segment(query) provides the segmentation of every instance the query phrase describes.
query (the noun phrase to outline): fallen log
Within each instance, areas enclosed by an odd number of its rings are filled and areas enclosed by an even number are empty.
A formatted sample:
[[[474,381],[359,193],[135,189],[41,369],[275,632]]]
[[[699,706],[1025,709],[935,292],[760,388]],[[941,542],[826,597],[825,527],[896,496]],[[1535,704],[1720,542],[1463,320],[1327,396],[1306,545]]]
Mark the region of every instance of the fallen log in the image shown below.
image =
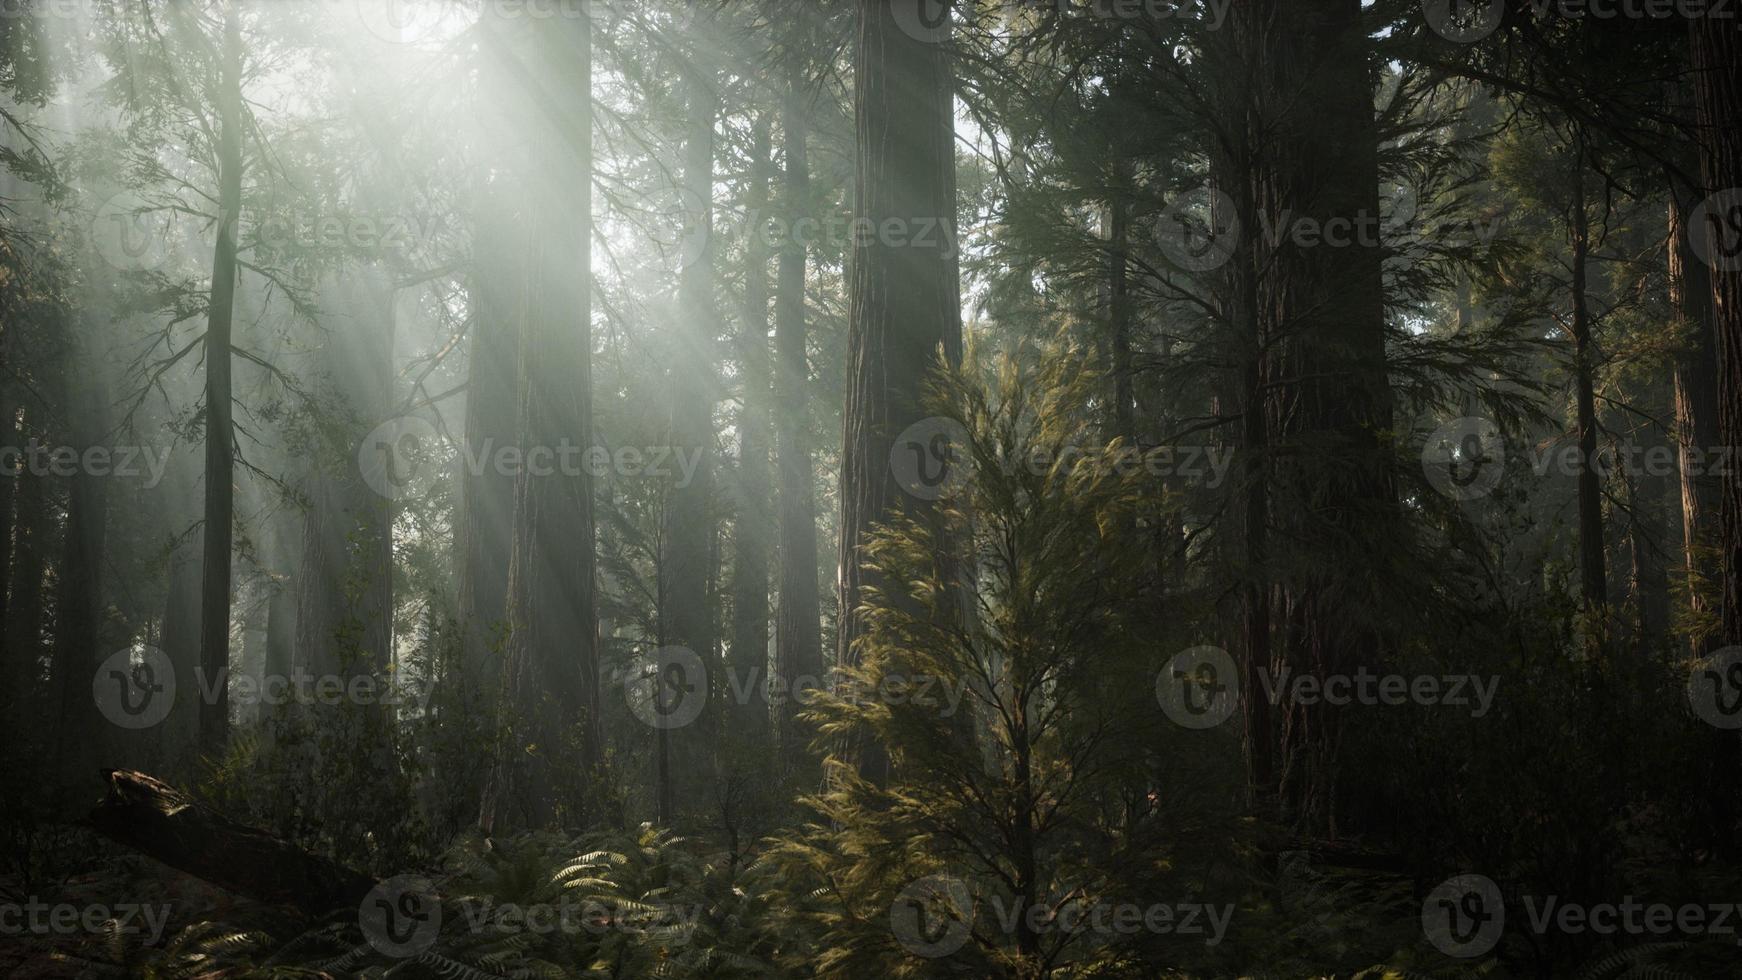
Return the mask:
[[[151,776],[135,771],[104,769],[101,774],[108,787],[104,800],[86,817],[85,824],[106,837],[183,872],[240,895],[269,904],[292,906],[314,915],[358,904],[376,884],[372,878],[306,851],[278,837],[234,821]]]

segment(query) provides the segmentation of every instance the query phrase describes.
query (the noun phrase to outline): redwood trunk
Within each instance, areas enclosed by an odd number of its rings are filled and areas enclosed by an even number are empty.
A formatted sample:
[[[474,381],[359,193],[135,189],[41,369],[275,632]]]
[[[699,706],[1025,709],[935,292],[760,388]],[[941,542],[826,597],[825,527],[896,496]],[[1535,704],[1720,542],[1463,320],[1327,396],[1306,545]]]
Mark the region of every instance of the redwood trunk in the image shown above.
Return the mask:
[[[1718,446],[1717,361],[1713,321],[1712,290],[1709,268],[1691,251],[1687,218],[1701,198],[1698,189],[1672,177],[1669,214],[1668,267],[1671,305],[1679,320],[1678,343],[1673,365],[1674,433],[1677,445],[1683,571],[1689,612],[1697,624],[1712,613],[1701,573],[1711,552],[1718,497],[1717,475],[1711,461]]]
[[[199,703],[200,750],[220,756],[228,744],[229,722],[227,679],[230,636],[234,450],[232,416],[232,330],[238,271],[237,253],[241,206],[243,121],[240,26],[236,0],[228,0],[224,9],[224,37],[219,99],[219,223],[214,255],[206,336],[204,560],[202,567],[200,654],[201,674],[214,693]]]
[[[687,83],[688,118],[681,172],[685,240],[690,246],[679,280],[679,345],[672,374],[670,440],[676,453],[701,455],[692,481],[674,477],[667,499],[661,538],[658,614],[661,646],[687,649],[702,660],[707,677],[661,678],[657,694],[676,710],[677,700],[699,696],[702,687],[711,693],[699,717],[682,727],[658,729],[666,768],[659,778],[661,822],[674,823],[689,804],[699,802],[699,790],[710,783],[716,765],[717,695],[725,689],[714,653],[715,638],[708,600],[714,526],[710,511],[714,395],[717,382],[713,368],[718,331],[713,290],[712,214],[714,131],[721,103],[704,65],[693,65]],[[668,679],[684,689],[667,687]]]
[[[952,363],[960,359],[962,338],[957,262],[951,249],[956,225],[952,75],[946,45],[913,38],[897,25],[892,8],[902,0],[859,0],[856,91],[857,151],[855,215],[876,228],[905,223],[911,234],[886,239],[864,235],[853,243],[841,490],[839,663],[858,663],[857,641],[865,629],[858,607],[875,576],[860,563],[860,549],[870,531],[904,511],[922,517],[932,510],[926,502],[907,495],[896,481],[889,462],[895,438],[926,416],[923,390],[941,355]],[[887,771],[887,758],[880,745],[858,746],[860,769],[872,777]],[[921,222],[936,222],[950,234],[921,236]]]
[[[1742,65],[1742,37],[1732,20],[1697,18],[1692,21],[1696,105],[1703,180],[1707,191],[1735,191],[1742,186]],[[1714,215],[1719,227],[1708,227],[1713,254],[1729,259],[1711,271],[1711,293],[1718,363],[1719,437],[1724,446],[1742,446],[1742,269],[1734,268],[1741,217],[1730,213]],[[1726,468],[1720,484],[1720,529],[1722,604],[1721,644],[1742,643],[1742,468],[1732,465]]]
[[[600,745],[593,482],[584,465],[537,472],[529,464],[517,478],[507,605],[505,708],[515,725],[498,756],[486,794],[482,820],[487,831],[582,825],[588,818],[588,791],[602,752]],[[592,431],[590,298],[592,135],[592,25],[585,17],[536,25],[498,21],[505,36],[496,52],[498,68],[510,74],[533,104],[530,160],[551,162],[516,175],[529,188],[523,202],[525,307],[520,324],[518,432],[522,447],[553,450],[578,440],[590,444]],[[530,70],[521,70],[516,52],[532,52]]]
[[[737,520],[733,541],[733,636],[730,655],[734,674],[747,696],[745,704],[735,703],[734,737],[751,740],[755,752],[762,753],[770,721],[765,697],[768,654],[769,608],[769,570],[768,547],[772,535],[769,508],[771,427],[769,418],[771,387],[768,341],[768,248],[763,229],[752,227],[745,245],[746,257],[743,324],[740,338],[743,385],[739,423],[740,440]],[[745,202],[753,221],[768,207],[771,116],[760,116],[753,130],[751,152],[751,183]]]
[[[806,319],[807,247],[801,237],[793,233],[782,244],[778,262],[775,335],[777,365],[775,385],[777,403],[775,416],[779,488],[779,600],[776,629],[776,667],[786,696],[778,704],[778,730],[784,760],[795,765],[808,745],[808,736],[796,718],[800,707],[792,693],[794,682],[806,677],[820,685],[823,671],[814,480],[807,422],[809,368]],[[785,159],[783,203],[788,228],[809,213],[808,112],[801,62],[795,57],[789,70],[782,122]]]

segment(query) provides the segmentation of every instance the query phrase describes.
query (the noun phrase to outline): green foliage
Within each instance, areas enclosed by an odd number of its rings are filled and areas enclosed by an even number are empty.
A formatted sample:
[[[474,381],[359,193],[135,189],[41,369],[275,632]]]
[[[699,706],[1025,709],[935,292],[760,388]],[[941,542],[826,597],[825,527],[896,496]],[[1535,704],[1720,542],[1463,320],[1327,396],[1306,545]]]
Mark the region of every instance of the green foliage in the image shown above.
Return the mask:
[[[748,978],[774,975],[773,956],[797,938],[774,931],[777,913],[768,869],[732,865],[700,854],[693,843],[645,826],[633,833],[566,838],[539,833],[504,841],[473,841],[448,853],[433,880],[442,912],[440,932],[427,944],[394,956],[375,948],[359,929],[357,909],[340,910],[300,932],[266,934],[230,930],[211,922],[190,926],[160,951],[116,947],[114,963],[152,977],[188,977],[197,966],[205,975],[405,977],[462,980],[539,977],[638,978]]]
[[[1079,351],[1060,343],[1025,371],[1017,353],[1002,356],[990,382],[958,370],[938,378],[932,409],[966,433],[955,463],[969,471],[958,490],[941,501],[934,519],[914,512],[874,534],[866,549],[875,576],[863,602],[867,631],[835,691],[819,694],[808,712],[829,752],[827,789],[808,801],[821,819],[776,844],[774,860],[827,899],[803,916],[825,937],[815,968],[823,976],[860,976],[873,969],[899,976],[1027,976],[1047,964],[1060,975],[1098,976],[1130,957],[1121,940],[1057,930],[1001,932],[992,910],[1120,900],[1117,868],[1137,857],[1131,838],[1098,818],[1104,794],[1133,768],[1129,739],[1149,730],[1154,716],[1152,648],[1130,622],[1147,539],[1137,522],[1146,500],[1141,480],[1119,464],[1121,445],[1097,445],[1082,407],[1095,380]],[[923,879],[958,881],[973,898],[972,939],[952,956],[929,959],[908,954],[889,921],[906,888]],[[888,775],[858,770],[871,746],[888,754]],[[962,693],[959,712],[926,688]]]

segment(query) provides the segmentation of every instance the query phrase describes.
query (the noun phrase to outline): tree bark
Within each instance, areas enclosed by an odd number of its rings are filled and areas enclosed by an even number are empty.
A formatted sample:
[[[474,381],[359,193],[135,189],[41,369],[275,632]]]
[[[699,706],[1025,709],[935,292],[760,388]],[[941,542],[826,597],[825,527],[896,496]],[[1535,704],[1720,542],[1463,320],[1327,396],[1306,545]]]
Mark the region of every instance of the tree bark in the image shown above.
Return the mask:
[[[241,48],[239,14],[236,0],[226,0],[219,100],[219,214],[205,342],[205,505],[200,644],[201,673],[215,695],[200,702],[199,723],[201,751],[219,756],[228,744],[229,720],[227,681],[230,635],[234,449],[232,415],[232,330],[238,271],[237,252],[241,204],[243,103],[241,87]]]
[[[26,729],[20,714],[28,700],[27,694],[34,677],[34,665],[28,662],[26,647],[14,643],[10,601],[16,580],[14,569],[15,543],[21,542],[29,531],[19,521],[27,468],[20,463],[14,471],[0,474],[0,733],[17,739]],[[26,445],[22,406],[13,399],[14,388],[8,384],[0,395],[0,421],[6,446],[23,450]],[[0,367],[9,367],[12,361],[8,355],[6,364]]]
[[[520,321],[519,291],[515,289],[513,203],[508,193],[498,188],[484,191],[474,257],[477,311],[471,322],[466,395],[465,458],[488,460],[496,450],[515,445],[517,419],[516,382],[518,342],[512,326]],[[500,687],[516,481],[511,476],[488,464],[478,471],[468,468],[462,478],[462,506],[456,546],[459,555],[458,618],[462,632],[461,677],[468,699],[482,702]]]
[[[1307,4],[1262,0],[1239,0],[1232,9],[1239,53],[1232,68],[1254,79],[1249,166],[1228,176],[1232,182],[1250,182],[1254,213],[1282,232],[1273,246],[1263,242],[1254,297],[1262,357],[1266,443],[1273,451],[1265,496],[1276,537],[1291,540],[1290,568],[1280,581],[1277,609],[1268,621],[1284,628],[1285,655],[1296,675],[1324,678],[1376,662],[1383,654],[1386,617],[1380,608],[1388,587],[1384,568],[1349,556],[1393,553],[1400,525],[1386,439],[1393,413],[1387,375],[1381,243],[1362,233],[1360,219],[1379,215],[1379,143],[1372,101],[1371,59],[1359,0]],[[1276,722],[1282,741],[1278,778],[1297,821],[1336,835],[1338,825],[1340,730],[1336,714],[1321,705],[1294,705]],[[1288,234],[1295,221],[1312,220],[1326,234],[1311,248]],[[1349,232],[1346,241],[1330,242],[1338,226]],[[1263,652],[1256,637],[1247,637],[1254,654]],[[1262,224],[1244,235],[1262,235]]]
[[[1673,364],[1674,433],[1677,446],[1683,570],[1689,612],[1696,624],[1712,614],[1700,572],[1710,553],[1719,490],[1710,460],[1719,444],[1717,394],[1717,356],[1713,326],[1712,287],[1708,267],[1691,251],[1687,218],[1700,201],[1699,189],[1672,177],[1667,251],[1670,303],[1679,321],[1677,348]]]
[[[691,65],[685,85],[689,113],[680,166],[687,263],[679,274],[679,346],[674,355],[669,436],[675,453],[700,454],[693,480],[673,479],[666,501],[661,539],[658,609],[661,647],[682,647],[701,657],[706,677],[660,678],[658,695],[671,701],[723,690],[720,665],[714,659],[713,623],[707,600],[713,527],[711,515],[713,412],[717,382],[713,369],[718,332],[712,284],[712,215],[714,132],[720,106],[714,80],[704,65]],[[710,783],[716,768],[717,697],[709,697],[697,719],[679,728],[659,728],[659,737],[664,740],[667,766],[662,785],[661,822],[675,823],[686,804],[697,800],[697,791]],[[667,684],[681,684],[685,690],[672,690]]]
[[[391,675],[393,587],[391,501],[365,482],[357,462],[359,444],[388,415],[392,380],[393,287],[381,269],[359,269],[326,286],[322,306],[331,314],[320,364],[341,417],[357,419],[356,424],[337,427],[343,435],[323,447],[311,470],[299,573],[296,635],[300,666],[316,679],[337,677],[349,684],[360,678],[382,690]],[[317,722],[324,741],[370,762],[372,770],[391,770],[391,721],[385,703],[364,705],[314,705],[302,715]]]
[[[81,470],[70,479],[63,556],[59,566],[53,675],[60,702],[56,725],[56,777],[74,792],[88,788],[89,766],[112,739],[108,725],[96,709],[91,692],[93,673],[106,654],[99,649],[103,612],[101,574],[106,538],[108,504],[107,477]],[[81,449],[102,444],[105,427],[98,393],[82,380],[70,380],[67,402],[76,444]]]
[[[941,356],[951,364],[960,360],[962,341],[956,239],[953,80],[944,37],[922,41],[898,27],[892,7],[902,0],[860,0],[857,46],[855,216],[877,229],[904,223],[910,233],[900,237],[860,236],[852,243],[846,401],[843,414],[838,663],[858,663],[857,642],[865,627],[858,609],[866,589],[875,585],[873,573],[860,563],[860,548],[870,532],[904,511],[924,519],[934,508],[904,493],[889,465],[894,441],[905,429],[927,417],[923,391]],[[855,746],[861,770],[876,779],[887,771],[887,757],[881,745]],[[930,221],[948,233],[925,236],[916,231]]]
[[[1691,21],[1696,109],[1703,179],[1707,192],[1735,191],[1742,186],[1742,62],[1742,37],[1732,20],[1696,18]],[[1718,355],[1719,437],[1725,447],[1742,446],[1742,269],[1713,268],[1710,273],[1715,342]],[[1734,465],[1727,467],[1720,484],[1720,530],[1722,603],[1720,641],[1723,646],[1742,642],[1742,470]],[[1732,213],[1714,216],[1720,226],[1706,229],[1716,253],[1734,257],[1742,218]]]
[[[283,581],[274,582],[268,601],[266,652],[264,671],[266,677],[288,677],[294,665],[295,624],[295,600],[292,591]]]
[[[584,466],[557,466],[542,472],[529,465],[517,477],[508,591],[504,702],[515,723],[488,782],[482,818],[486,832],[582,825],[588,819],[587,793],[602,755],[599,713],[593,483]],[[529,189],[523,201],[525,307],[520,323],[518,441],[523,448],[551,451],[592,440],[591,355],[592,24],[583,17],[536,25],[536,32],[506,21],[486,25],[496,32],[495,67],[510,71],[534,105],[526,141],[537,164],[519,175]],[[531,51],[530,70],[516,72],[518,51]]]
[[[745,704],[735,704],[734,735],[748,740],[762,752],[770,724],[766,691],[769,626],[769,541],[773,537],[770,504],[771,385],[768,339],[768,245],[763,227],[751,226],[745,244],[745,287],[740,359],[743,383],[739,428],[739,497],[734,538],[731,663],[734,674],[748,696]],[[759,220],[769,202],[771,115],[763,114],[753,126],[750,158],[751,176],[745,204],[753,222]]]
[[[9,650],[23,662],[41,654],[43,584],[45,568],[46,507],[44,477],[26,470],[18,478],[10,609],[12,614],[6,625],[6,640]],[[26,674],[34,678],[38,673],[33,664]]]
[[[89,826],[102,835],[172,867],[226,889],[263,902],[294,907],[312,915],[356,906],[376,886],[374,879],[307,852],[279,838],[234,821],[192,799],[168,785],[141,772],[107,769],[100,772],[108,787],[106,796],[87,818]]]
[[[1717,364],[1718,435],[1723,447],[1742,447],[1742,270],[1735,261],[1742,249],[1742,215],[1736,214],[1736,193],[1742,186],[1742,36],[1732,20],[1697,17],[1691,21],[1696,113],[1703,181],[1707,192],[1730,192],[1729,207],[1706,228],[1711,254],[1728,260],[1711,268],[1711,297]],[[1715,646],[1742,643],[1742,470],[1732,458],[1719,483],[1718,570],[1721,587],[1720,626]],[[1734,732],[1715,730],[1711,767],[1713,829],[1721,852],[1732,859],[1738,851],[1738,814],[1742,807],[1736,788],[1738,772],[1742,770],[1742,747]]]
[[[820,685],[824,669],[822,649],[814,481],[807,420],[809,370],[806,317],[807,246],[801,235],[792,234],[782,243],[778,263],[775,336],[777,367],[775,382],[777,403],[775,415],[779,487],[779,600],[776,629],[776,666],[784,694],[778,707],[778,730],[783,760],[790,766],[799,764],[810,740],[797,719],[800,706],[792,691],[801,678]],[[809,112],[801,59],[794,57],[789,66],[782,118],[785,161],[783,203],[788,229],[810,212],[810,182],[807,149]]]

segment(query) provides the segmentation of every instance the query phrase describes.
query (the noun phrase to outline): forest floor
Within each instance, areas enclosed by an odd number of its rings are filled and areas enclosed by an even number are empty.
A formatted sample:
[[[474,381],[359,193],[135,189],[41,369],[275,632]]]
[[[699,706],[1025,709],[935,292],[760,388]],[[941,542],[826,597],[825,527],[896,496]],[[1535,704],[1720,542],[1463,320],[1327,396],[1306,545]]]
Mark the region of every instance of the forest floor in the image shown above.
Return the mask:
[[[20,874],[0,875],[0,980],[34,980],[137,975],[126,968],[145,947],[163,948],[190,924],[217,921],[245,929],[281,923],[286,912],[240,897],[150,859],[128,852],[86,831],[74,829],[55,843],[64,853],[78,854],[80,871],[60,878],[31,880]]]

